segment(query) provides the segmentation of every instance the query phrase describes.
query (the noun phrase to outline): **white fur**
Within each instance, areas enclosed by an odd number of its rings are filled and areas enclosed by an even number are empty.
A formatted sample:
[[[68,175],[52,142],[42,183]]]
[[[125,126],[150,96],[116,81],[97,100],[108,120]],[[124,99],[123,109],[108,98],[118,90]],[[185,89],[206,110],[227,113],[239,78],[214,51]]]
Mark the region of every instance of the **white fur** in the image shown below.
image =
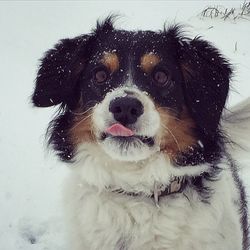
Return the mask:
[[[157,208],[151,198],[134,197],[110,192],[106,187],[120,187],[127,191],[142,192],[148,194],[152,192],[155,181],[168,184],[171,176],[175,173],[174,168],[160,152],[148,160],[137,164],[112,161],[98,146],[85,144],[79,150],[80,157],[77,161],[67,182],[65,191],[68,222],[71,229],[71,250],[116,250],[120,249],[139,250],[165,249],[186,250],[238,250],[242,249],[241,243],[242,237],[237,208],[234,204],[239,198],[239,194],[236,188],[226,161],[220,163],[224,170],[221,175],[219,181],[208,183],[215,191],[209,204],[201,202],[197,194],[191,190],[186,190],[185,194],[179,194],[168,196],[160,200],[160,208]],[[198,175],[197,171],[189,174]]]
[[[201,202],[199,195],[191,189],[187,189],[182,193],[170,195],[160,199],[159,208],[155,204],[152,198],[146,197],[153,192],[155,183],[168,185],[172,176],[197,176],[205,171],[209,171],[209,165],[178,168],[172,165],[167,157],[160,152],[156,152],[146,159],[136,162],[127,162],[112,159],[99,144],[87,143],[79,147],[75,164],[69,177],[65,184],[65,206],[70,230],[71,240],[70,250],[174,250],[242,250],[242,234],[238,209],[239,193],[235,183],[227,160],[223,158],[219,166],[223,169],[217,181],[207,183],[208,187],[214,190],[209,203]],[[111,192],[110,190],[120,188],[129,192],[143,192],[145,196],[134,197],[128,195]],[[237,134],[229,121],[226,125],[234,135],[233,139],[237,142],[238,135],[244,133],[237,128]],[[237,111],[245,113],[243,108]]]
[[[137,136],[157,137],[157,134],[160,129],[160,120],[159,113],[157,112],[153,103],[147,94],[147,93],[139,91],[135,86],[125,87],[118,88],[113,90],[106,95],[103,101],[95,106],[93,110],[93,119],[94,131],[98,139],[101,133],[105,131],[108,127],[116,122],[114,119],[113,115],[109,110],[109,106],[111,101],[118,97],[123,97],[127,96],[126,91],[132,92],[134,97],[140,100],[144,108],[144,112],[138,119],[131,127]],[[108,138],[103,141],[99,141],[100,146],[102,147],[105,152],[113,158],[118,160],[129,161],[139,161],[147,158],[159,150],[159,141],[152,147],[142,143],[139,139],[133,142],[135,143],[121,147],[120,143],[112,138]],[[156,140],[159,138],[155,138]]]

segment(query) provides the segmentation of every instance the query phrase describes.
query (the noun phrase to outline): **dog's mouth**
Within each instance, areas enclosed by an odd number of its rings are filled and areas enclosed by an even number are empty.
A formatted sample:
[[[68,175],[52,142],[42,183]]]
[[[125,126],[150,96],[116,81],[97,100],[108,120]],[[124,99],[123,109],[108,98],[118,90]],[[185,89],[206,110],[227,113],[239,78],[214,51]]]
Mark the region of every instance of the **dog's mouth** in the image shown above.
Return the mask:
[[[155,141],[154,137],[150,137],[142,135],[138,135],[136,134],[130,129],[122,125],[123,124],[116,123],[107,128],[101,135],[101,138],[99,138],[103,141],[107,139],[113,139],[120,143],[122,145],[128,145],[132,143],[140,141],[142,143],[147,145],[151,147],[154,146],[155,142]]]

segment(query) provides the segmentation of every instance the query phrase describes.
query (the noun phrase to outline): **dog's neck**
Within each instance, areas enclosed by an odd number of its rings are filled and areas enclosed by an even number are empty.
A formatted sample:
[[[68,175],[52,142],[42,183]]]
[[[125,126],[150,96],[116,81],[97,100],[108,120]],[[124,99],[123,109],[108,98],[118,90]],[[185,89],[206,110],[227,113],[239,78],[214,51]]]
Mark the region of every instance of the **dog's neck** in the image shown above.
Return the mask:
[[[181,193],[185,188],[187,184],[187,181],[185,177],[183,176],[181,177],[174,177],[170,180],[170,184],[166,186],[163,185],[156,182],[155,181],[154,189],[153,193],[149,196],[146,196],[146,197],[150,198],[154,200],[156,206],[159,207],[159,200],[164,197],[167,196],[178,193]],[[144,193],[128,192],[120,188],[120,189],[109,187],[107,187],[107,192],[111,192],[116,193],[121,195],[125,195],[135,197],[145,197],[145,194]]]
[[[143,161],[137,162],[126,162],[114,161],[103,152],[100,149],[97,145],[89,144],[84,144],[78,151],[79,158],[76,161],[75,165],[79,170],[78,174],[84,183],[96,188],[100,192],[106,192],[110,187],[114,190],[121,190],[126,193],[135,193],[150,197],[159,191],[159,186],[163,194],[167,193],[168,188],[175,183],[174,179],[178,177],[182,178],[191,176],[193,177],[198,176],[205,172],[209,171],[210,166],[207,164],[196,166],[190,166],[182,167],[174,166],[167,157],[167,156],[160,152]],[[173,187],[169,193],[176,191]],[[154,195],[155,198],[158,195]]]

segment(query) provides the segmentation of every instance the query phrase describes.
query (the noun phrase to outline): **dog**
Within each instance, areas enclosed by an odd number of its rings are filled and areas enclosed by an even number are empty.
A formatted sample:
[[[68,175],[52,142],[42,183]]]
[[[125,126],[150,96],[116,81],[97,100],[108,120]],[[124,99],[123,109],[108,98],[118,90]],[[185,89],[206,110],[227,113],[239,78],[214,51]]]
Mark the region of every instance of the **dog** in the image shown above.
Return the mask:
[[[61,160],[71,164],[71,171],[65,183],[65,217],[68,225],[71,250],[198,250],[247,250],[249,245],[246,193],[238,172],[237,161],[233,157],[235,150],[229,146],[231,138],[225,133],[234,127],[235,116],[230,113],[225,115],[228,120],[222,118],[233,71],[230,63],[212,44],[199,37],[192,39],[185,36],[180,25],[173,25],[161,31],[126,31],[115,28],[113,17],[109,17],[98,24],[91,33],[73,38],[60,40],[53,48],[46,52],[41,61],[36,80],[36,84],[32,99],[33,104],[38,107],[47,107],[59,105],[58,113],[48,127],[49,142]],[[236,114],[243,116],[243,107]]]

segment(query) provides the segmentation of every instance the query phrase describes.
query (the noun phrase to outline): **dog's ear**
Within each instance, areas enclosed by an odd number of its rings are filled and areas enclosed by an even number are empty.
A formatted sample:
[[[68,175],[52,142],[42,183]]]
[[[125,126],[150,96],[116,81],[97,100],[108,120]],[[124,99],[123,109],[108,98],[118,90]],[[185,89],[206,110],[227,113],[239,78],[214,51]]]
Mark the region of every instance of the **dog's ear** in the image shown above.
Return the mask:
[[[53,48],[46,52],[41,61],[36,80],[36,85],[34,93],[32,97],[32,101],[35,106],[42,107],[48,107],[62,103],[70,105],[77,101],[72,99],[72,94],[76,87],[77,82],[85,65],[95,39],[98,39],[98,37],[113,30],[113,22],[117,16],[111,15],[101,22],[98,21],[96,27],[93,32],[87,35],[83,35],[72,39],[64,39],[60,41]]]
[[[84,65],[85,59],[84,55],[84,51],[89,39],[89,35],[85,35],[71,39],[64,39],[60,41],[53,48],[46,52],[44,56],[41,61],[36,80],[36,85],[32,99],[34,105],[40,107],[47,107],[61,103],[61,102],[66,103],[68,102],[76,83],[79,74]]]
[[[196,38],[192,40],[179,41],[180,48],[179,53],[180,66],[183,74],[184,81],[183,86],[186,103],[192,116],[200,130],[204,135],[212,138],[216,133],[219,125],[221,114],[225,104],[228,94],[230,78],[231,78],[232,70],[229,63],[213,45],[199,38]]]

